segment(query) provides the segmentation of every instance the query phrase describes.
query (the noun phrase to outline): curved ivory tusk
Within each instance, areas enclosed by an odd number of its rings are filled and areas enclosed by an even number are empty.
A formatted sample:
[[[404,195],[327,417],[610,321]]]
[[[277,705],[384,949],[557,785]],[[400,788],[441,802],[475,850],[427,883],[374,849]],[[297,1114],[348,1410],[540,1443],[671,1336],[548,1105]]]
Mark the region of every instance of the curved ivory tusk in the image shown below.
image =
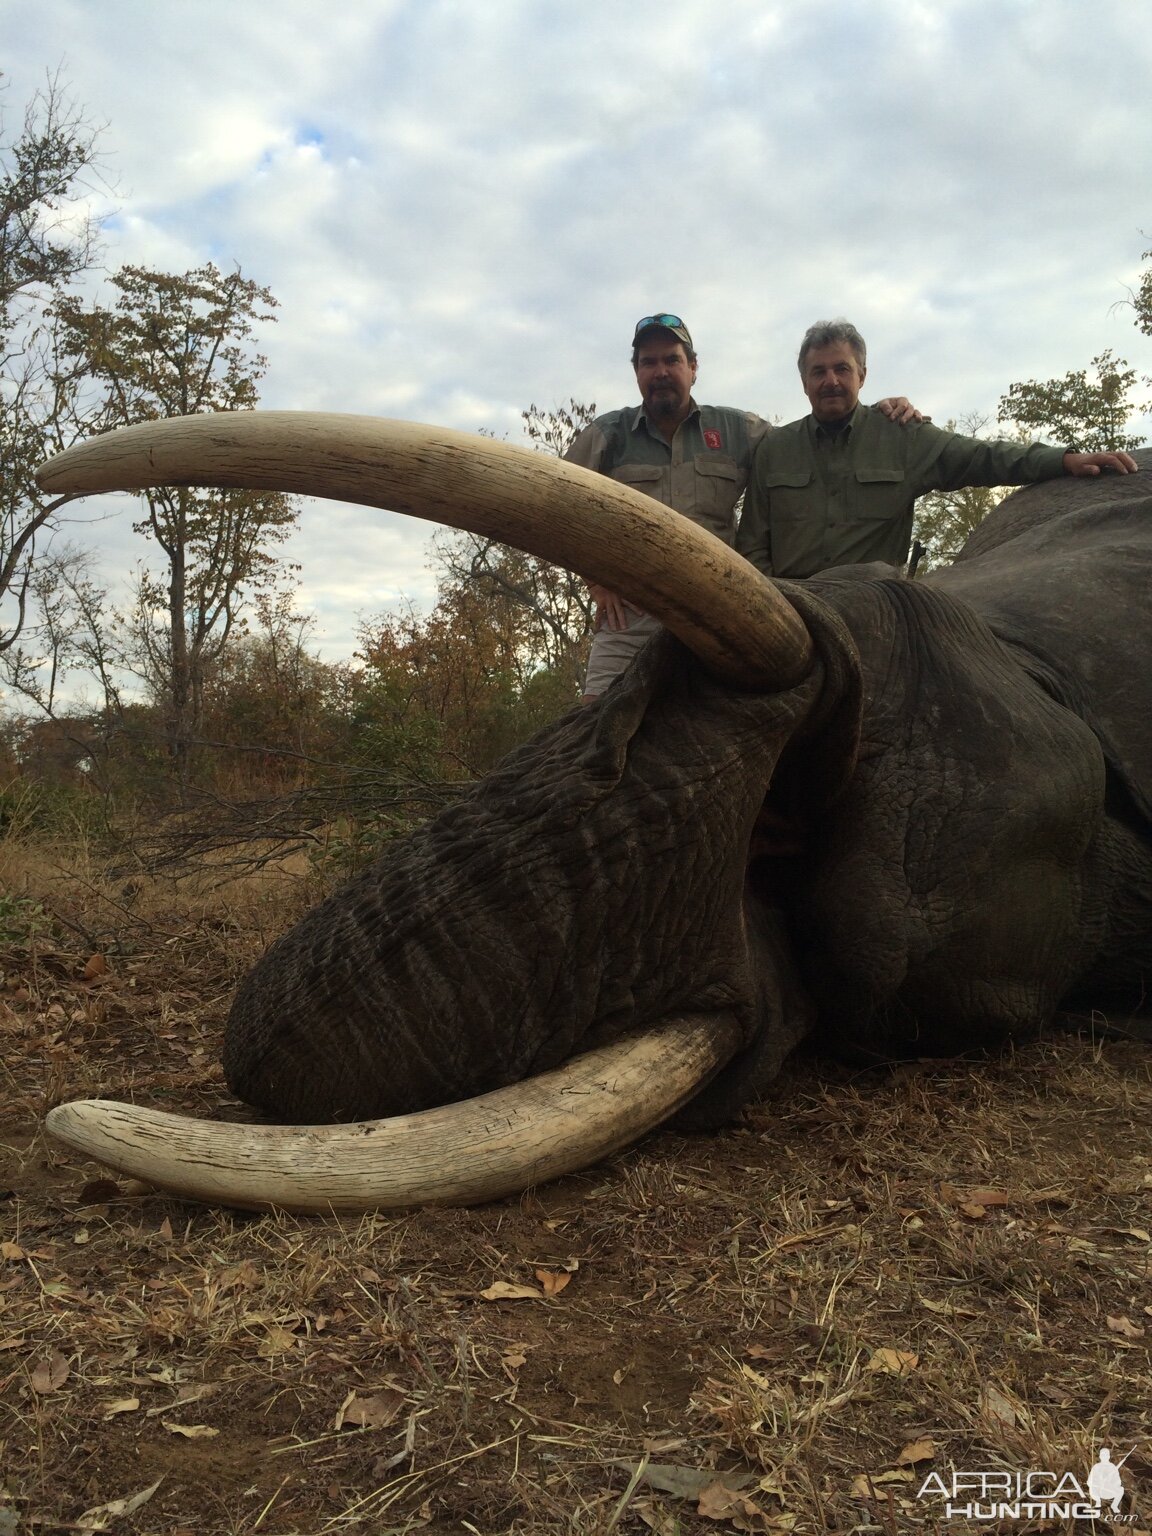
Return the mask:
[[[685,642],[713,673],[740,686],[775,690],[793,685],[808,673],[814,654],[803,621],[775,586],[723,543],[667,507],[602,476],[545,455],[447,429],[362,416],[289,411],[245,411],[169,419],[125,428],[71,448],[42,467],[36,479],[50,493],[136,490],[169,483],[286,492],[338,499],[399,511],[496,538],[627,595]]]
[[[198,1120],[110,1101],[92,1100],[59,1105],[47,1115],[46,1129],[55,1138],[96,1161],[182,1197],[247,1209],[322,1212],[399,1208],[428,1204],[470,1205],[504,1196],[583,1168],[643,1135],[681,1107],[738,1050],[740,1035],[733,1015],[667,1020],[659,1028],[577,1056],[559,1068],[474,1099],[410,1115],[345,1125],[272,1127]]]

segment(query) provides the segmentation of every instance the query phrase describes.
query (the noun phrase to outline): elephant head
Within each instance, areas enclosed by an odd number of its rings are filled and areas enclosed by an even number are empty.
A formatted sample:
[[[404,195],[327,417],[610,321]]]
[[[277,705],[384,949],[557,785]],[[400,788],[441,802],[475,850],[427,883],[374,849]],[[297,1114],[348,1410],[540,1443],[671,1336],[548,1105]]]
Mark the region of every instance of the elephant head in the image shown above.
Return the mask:
[[[625,593],[670,630],[597,705],[577,710],[509,758],[475,790],[322,904],[269,950],[238,990],[225,1038],[225,1072],[234,1091],[293,1127],[213,1125],[102,1102],[58,1106],[48,1118],[52,1133],[103,1161],[184,1194],[242,1206],[323,1209],[486,1199],[587,1164],[682,1109],[698,1123],[717,1123],[770,1076],[810,1023],[782,936],[775,893],[747,873],[769,791],[790,813],[830,802],[851,773],[860,708],[853,642],[817,604],[806,622],[777,586],[687,520],[607,479],[530,452],[442,430],[347,416],[248,412],[150,423],[98,438],[49,462],[39,479],[52,492],[88,492],[182,483],[286,491],[367,503],[448,523],[513,544]]]

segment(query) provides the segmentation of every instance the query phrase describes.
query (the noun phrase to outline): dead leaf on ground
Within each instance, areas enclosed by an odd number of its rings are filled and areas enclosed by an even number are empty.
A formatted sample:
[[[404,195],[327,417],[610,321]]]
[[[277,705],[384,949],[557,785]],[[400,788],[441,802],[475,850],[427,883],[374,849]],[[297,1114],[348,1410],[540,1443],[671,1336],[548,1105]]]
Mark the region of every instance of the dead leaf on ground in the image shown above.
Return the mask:
[[[83,1531],[101,1531],[106,1529],[108,1521],[133,1513],[151,1499],[163,1481],[162,1476],[148,1487],[133,1495],[119,1498],[89,1509],[79,1516],[72,1529]]]
[[[984,1215],[986,1208],[1007,1206],[1010,1202],[1010,1197],[1006,1190],[987,1188],[962,1189],[943,1181],[939,1187],[940,1200],[946,1204],[955,1206],[966,1214],[973,1215],[978,1218]]]
[[[558,1272],[546,1269],[537,1268],[534,1272],[546,1296],[556,1295],[565,1288],[571,1281],[571,1273],[562,1271]]]
[[[279,1325],[273,1325],[267,1328],[266,1336],[258,1346],[257,1353],[264,1358],[271,1358],[284,1353],[293,1348],[297,1342],[297,1336],[289,1330]]]
[[[856,1498],[867,1499],[872,1497],[874,1490],[885,1485],[906,1484],[915,1480],[916,1475],[910,1468],[897,1468],[875,1473],[857,1475],[853,1480],[852,1489]]]
[[[251,1259],[244,1259],[240,1263],[230,1267],[221,1274],[220,1281],[220,1289],[225,1292],[232,1289],[243,1290],[253,1290],[261,1283],[262,1275]]]
[[[1116,1316],[1106,1315],[1106,1325],[1109,1330],[1123,1337],[1134,1339],[1143,1338],[1145,1333],[1144,1329],[1135,1325],[1125,1316]]]
[[[879,1348],[874,1351],[868,1363],[868,1371],[897,1375],[903,1377],[908,1375],[917,1368],[919,1361],[918,1353],[889,1348]]]
[[[134,1396],[108,1402],[102,1405],[102,1416],[106,1421],[120,1414],[138,1410],[140,1406],[140,1400]]]
[[[202,1424],[190,1425],[184,1425],[161,1419],[161,1425],[170,1432],[188,1439],[205,1439],[217,1437],[221,1431],[217,1428]]]
[[[741,1521],[763,1516],[763,1511],[747,1496],[727,1486],[721,1480],[708,1483],[700,1492],[696,1512],[708,1519],[733,1523],[737,1529],[741,1528]]]
[[[792,1353],[792,1344],[783,1342],[779,1342],[771,1345],[749,1344],[742,1352],[752,1359],[778,1361],[788,1358]]]
[[[403,1394],[393,1389],[385,1389],[371,1396],[359,1397],[354,1388],[345,1398],[338,1411],[334,1423],[335,1430],[341,1430],[346,1424],[365,1429],[374,1429],[388,1426],[398,1418],[406,1400]]]
[[[992,1383],[988,1383],[981,1389],[980,1400],[980,1408],[984,1417],[993,1424],[1005,1427],[1014,1427],[1019,1421],[1019,1414],[1016,1406],[1004,1392]]]
[[[168,1239],[173,1239],[173,1230],[170,1219],[166,1216],[162,1221],[158,1230],[158,1235],[163,1238]]]
[[[33,1391],[42,1395],[56,1390],[66,1382],[70,1373],[70,1368],[66,1357],[58,1351],[53,1351],[51,1355],[37,1363],[30,1375],[30,1381]]]
[[[922,1296],[919,1299],[922,1306],[926,1309],[936,1314],[952,1317],[977,1317],[981,1315],[978,1309],[963,1306],[947,1301],[938,1301]]]
[[[676,1464],[649,1463],[641,1470],[640,1481],[661,1492],[669,1493],[682,1499],[699,1499],[703,1491],[711,1486],[724,1487],[735,1495],[757,1482],[754,1475],[731,1472],[718,1473],[713,1469],[700,1469]],[[623,1469],[634,1476],[642,1464],[615,1457],[610,1464]]]
[[[538,1287],[503,1281],[497,1281],[479,1293],[480,1298],[491,1301],[509,1299],[543,1299],[544,1294]]]
[[[213,1394],[217,1389],[218,1383],[209,1382],[196,1385],[192,1384],[179,1385],[175,1400],[162,1405],[145,1410],[145,1417],[151,1418],[160,1416],[176,1408],[186,1406],[196,1401]],[[154,1375],[149,1378],[165,1385],[173,1385],[170,1377],[164,1380]]]
[[[913,1466],[919,1462],[934,1459],[936,1448],[934,1442],[931,1438],[925,1437],[907,1443],[895,1459],[897,1467],[906,1466]]]

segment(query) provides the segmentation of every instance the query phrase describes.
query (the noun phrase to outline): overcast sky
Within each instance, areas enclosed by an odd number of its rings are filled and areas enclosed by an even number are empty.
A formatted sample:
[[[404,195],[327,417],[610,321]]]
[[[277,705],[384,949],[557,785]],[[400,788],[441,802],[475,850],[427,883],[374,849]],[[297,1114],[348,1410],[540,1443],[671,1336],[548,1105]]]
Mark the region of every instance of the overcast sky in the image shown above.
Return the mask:
[[[104,265],[139,264],[181,272],[210,260],[268,286],[280,301],[279,323],[263,333],[265,406],[366,412],[520,437],[522,408],[579,399],[609,410],[634,399],[628,347],[636,318],[665,308],[686,317],[701,357],[697,398],[791,420],[806,409],[793,362],[801,333],[814,319],[848,315],[870,342],[868,397],[905,392],[938,421],[994,410],[1011,381],[1062,375],[1108,347],[1152,374],[1152,348],[1122,304],[1152,243],[1152,32],[1146,0],[736,0],[259,0],[0,0],[0,57],[10,129],[46,73],[58,70],[102,132],[103,159],[116,189],[105,233]],[[302,565],[300,606],[319,615],[317,642],[328,658],[350,654],[357,617],[432,595],[427,525],[358,508],[308,503],[288,555]],[[122,514],[74,532],[97,542],[112,572],[146,553]]]

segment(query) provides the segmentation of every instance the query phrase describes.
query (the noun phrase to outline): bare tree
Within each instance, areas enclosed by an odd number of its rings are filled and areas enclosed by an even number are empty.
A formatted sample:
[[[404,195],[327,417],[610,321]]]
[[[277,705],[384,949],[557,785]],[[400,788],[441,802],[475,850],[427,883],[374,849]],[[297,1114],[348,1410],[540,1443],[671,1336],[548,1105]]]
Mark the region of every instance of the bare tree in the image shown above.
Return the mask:
[[[237,271],[226,275],[210,264],[179,276],[125,266],[110,279],[118,295],[112,307],[88,307],[68,296],[56,305],[62,350],[101,392],[95,419],[103,429],[154,419],[255,407],[266,361],[251,345],[256,324],[272,320],[273,296]],[[165,564],[159,573],[142,566],[129,626],[136,643],[137,665],[166,711],[169,748],[182,786],[187,786],[193,742],[203,721],[205,681],[239,622],[246,597],[276,582],[282,569],[271,548],[289,534],[297,514],[295,503],[285,495],[175,487],[146,491],[147,516],[133,526],[160,549]]]
[[[8,599],[0,631],[0,653],[13,646],[25,623],[37,536],[53,523],[54,514],[67,498],[45,499],[34,484],[33,470],[45,456],[61,447],[78,429],[74,410],[77,376],[57,358],[52,306],[94,263],[99,226],[87,198],[101,180],[96,149],[98,132],[68,97],[58,74],[29,100],[19,130],[9,134],[0,101],[0,600]]]

